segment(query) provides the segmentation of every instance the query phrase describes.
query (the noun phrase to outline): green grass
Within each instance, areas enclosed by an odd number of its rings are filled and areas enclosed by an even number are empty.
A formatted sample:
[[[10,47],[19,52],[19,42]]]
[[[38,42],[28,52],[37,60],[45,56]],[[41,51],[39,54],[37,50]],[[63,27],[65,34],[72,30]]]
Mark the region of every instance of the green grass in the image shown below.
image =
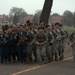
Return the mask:
[[[75,32],[75,28],[73,27],[68,27],[64,28],[66,29],[69,34],[71,34],[74,30]]]

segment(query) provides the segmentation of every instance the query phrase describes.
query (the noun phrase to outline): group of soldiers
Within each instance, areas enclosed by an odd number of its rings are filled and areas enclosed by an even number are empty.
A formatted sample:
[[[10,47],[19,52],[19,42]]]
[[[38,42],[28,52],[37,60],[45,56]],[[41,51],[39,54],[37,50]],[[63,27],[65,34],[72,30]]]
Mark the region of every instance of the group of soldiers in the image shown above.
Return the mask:
[[[39,25],[36,23],[34,24],[29,22],[31,21],[28,20],[25,25],[21,25],[18,27],[19,26],[12,24],[14,25],[6,27],[6,29],[2,28],[1,30],[0,28],[0,61],[2,64],[5,63],[17,62],[18,61],[22,63],[26,63],[34,61],[36,62],[43,63],[53,62],[54,60],[56,61],[61,60],[59,61],[63,60],[64,56],[63,54],[65,46],[65,45],[68,35],[67,31],[63,28],[62,24],[56,23],[50,26],[51,25],[45,25],[44,22],[41,21]]]

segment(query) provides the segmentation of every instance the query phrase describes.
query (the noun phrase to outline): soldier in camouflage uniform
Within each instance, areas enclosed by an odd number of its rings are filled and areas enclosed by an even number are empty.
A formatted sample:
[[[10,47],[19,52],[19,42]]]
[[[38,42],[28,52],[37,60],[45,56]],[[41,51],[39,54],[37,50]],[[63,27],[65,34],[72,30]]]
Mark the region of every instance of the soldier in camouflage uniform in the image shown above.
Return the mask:
[[[32,50],[33,46],[34,38],[33,25],[31,22],[28,26],[29,28],[27,32],[29,34],[30,38],[27,49],[27,55],[30,63],[31,61],[32,63],[32,60],[33,56],[32,58],[33,51]]]
[[[57,59],[58,57],[58,36],[59,36],[56,31],[56,29],[57,29],[55,25],[52,25],[52,33],[54,36],[54,42],[52,48],[52,52],[53,50],[52,54],[53,52],[52,57],[54,56],[55,56],[55,61],[59,60]],[[52,59],[53,59],[54,58],[52,58]]]
[[[34,61],[37,61],[37,44],[36,46],[35,42],[33,42],[33,47],[32,47],[34,58],[35,58]],[[34,39],[36,35],[38,30],[38,24],[36,23],[35,22],[33,30],[34,34]]]
[[[59,29],[61,33],[61,41],[62,45],[61,50],[62,48],[61,54],[62,54],[60,58],[61,58],[62,61],[64,57],[64,55],[62,53],[64,52],[65,44],[66,39],[68,34],[65,32],[68,32],[64,30],[62,24],[60,24],[59,27]]]
[[[54,41],[54,37],[51,31],[51,29],[50,25],[48,25],[46,26],[46,30],[47,42],[47,51],[46,49],[47,53],[48,62],[52,62],[53,60],[53,55],[52,57],[53,53],[52,48]]]
[[[59,23],[55,23],[56,28],[56,32],[58,35],[57,39],[58,49],[58,55],[60,56],[62,53],[62,41],[61,36],[62,38],[61,33],[59,29],[59,25],[61,25]],[[62,60],[61,56],[59,59],[60,60]]]
[[[35,38],[35,42],[37,46],[37,58],[39,62],[40,62],[44,61],[42,62],[46,63],[46,45],[47,41],[46,36],[43,29],[41,28],[43,27],[39,27],[38,30],[38,31]]]
[[[72,51],[74,60],[75,62],[75,31],[70,35],[70,39],[73,44],[71,45],[72,47]]]

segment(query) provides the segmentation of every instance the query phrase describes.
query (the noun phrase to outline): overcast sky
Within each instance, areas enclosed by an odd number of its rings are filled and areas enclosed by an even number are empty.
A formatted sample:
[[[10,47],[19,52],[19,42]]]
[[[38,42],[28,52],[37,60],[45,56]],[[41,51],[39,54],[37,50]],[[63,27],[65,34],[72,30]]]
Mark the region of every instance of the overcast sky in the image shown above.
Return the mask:
[[[0,0],[0,14],[9,14],[11,8],[13,7],[17,7],[22,8],[29,14],[35,14],[36,10],[40,10],[44,7],[43,6],[45,0]],[[73,12],[75,11],[75,0],[53,0],[54,2],[53,1],[52,13],[56,13],[55,12],[60,14],[64,14],[62,13],[66,10],[69,10]]]

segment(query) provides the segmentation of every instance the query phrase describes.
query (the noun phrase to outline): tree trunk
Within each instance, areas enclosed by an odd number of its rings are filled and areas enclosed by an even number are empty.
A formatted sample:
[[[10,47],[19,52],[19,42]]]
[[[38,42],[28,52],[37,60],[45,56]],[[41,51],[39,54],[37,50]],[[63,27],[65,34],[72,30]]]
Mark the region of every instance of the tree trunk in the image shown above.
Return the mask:
[[[48,24],[49,17],[51,10],[53,2],[53,0],[45,0],[45,1],[42,12],[40,17],[40,21],[42,21],[46,24]]]

